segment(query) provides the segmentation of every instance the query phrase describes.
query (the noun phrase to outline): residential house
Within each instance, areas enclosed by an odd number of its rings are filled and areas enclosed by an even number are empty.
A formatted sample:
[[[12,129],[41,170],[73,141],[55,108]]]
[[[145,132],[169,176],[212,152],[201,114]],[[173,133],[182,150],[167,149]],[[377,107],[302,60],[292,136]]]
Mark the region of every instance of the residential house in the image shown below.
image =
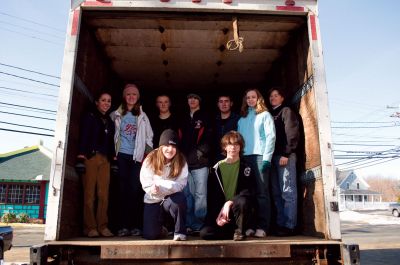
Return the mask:
[[[39,145],[25,148],[8,153],[0,154],[0,216],[8,212],[12,212],[16,214],[27,213],[30,218],[39,219],[45,222],[48,189],[52,155],[51,152],[40,144]]]
[[[352,169],[347,171],[337,171],[336,174],[337,183],[339,191],[339,207],[341,210],[346,209],[365,209],[380,208],[382,197],[380,193],[375,191],[370,190],[370,187],[363,177],[356,175]]]

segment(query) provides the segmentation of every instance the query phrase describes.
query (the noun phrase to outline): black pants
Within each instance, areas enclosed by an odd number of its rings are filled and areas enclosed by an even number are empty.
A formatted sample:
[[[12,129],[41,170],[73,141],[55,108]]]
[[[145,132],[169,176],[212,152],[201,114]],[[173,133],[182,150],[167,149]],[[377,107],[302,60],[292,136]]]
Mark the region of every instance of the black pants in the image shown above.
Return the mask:
[[[142,229],[143,213],[143,202],[144,192],[141,186],[140,179],[140,175],[141,163],[132,160],[132,155],[118,153],[118,160],[119,171],[118,182],[118,229],[126,228],[130,230],[134,228]]]
[[[164,214],[169,214],[172,218],[174,222],[174,233],[186,234],[186,198],[183,192],[178,192],[166,197],[164,201],[159,203],[152,203],[154,204],[145,203],[144,206],[143,233],[143,237],[147,239],[155,239],[160,238],[163,225],[165,221]]]
[[[233,200],[233,204],[229,216],[231,221],[223,226],[222,227],[217,225],[216,221],[214,221],[213,225],[206,225],[200,232],[200,238],[207,240],[221,240],[232,239],[235,230],[238,230],[245,234],[245,230],[252,227],[253,222],[254,218],[254,202],[247,196],[238,196]],[[217,216],[216,216],[211,220],[216,220]]]

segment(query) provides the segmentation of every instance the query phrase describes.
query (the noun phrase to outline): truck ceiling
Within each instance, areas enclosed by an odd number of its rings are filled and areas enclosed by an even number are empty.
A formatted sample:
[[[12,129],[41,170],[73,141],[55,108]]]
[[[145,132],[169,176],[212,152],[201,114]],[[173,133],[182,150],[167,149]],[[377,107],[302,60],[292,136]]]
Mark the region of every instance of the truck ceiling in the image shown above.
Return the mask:
[[[169,89],[181,91],[189,87],[194,90],[237,87],[244,84],[251,85],[264,84],[267,80],[272,64],[278,60],[282,54],[282,50],[289,41],[293,33],[306,23],[306,16],[261,15],[233,13],[229,14],[178,12],[130,12],[84,11],[82,15],[83,21],[94,35],[99,45],[109,60],[112,69],[121,80],[135,82],[139,85],[157,90]],[[226,47],[227,41],[234,39],[233,21],[236,17],[239,37],[244,37],[244,49],[242,53],[237,50],[229,51]]]

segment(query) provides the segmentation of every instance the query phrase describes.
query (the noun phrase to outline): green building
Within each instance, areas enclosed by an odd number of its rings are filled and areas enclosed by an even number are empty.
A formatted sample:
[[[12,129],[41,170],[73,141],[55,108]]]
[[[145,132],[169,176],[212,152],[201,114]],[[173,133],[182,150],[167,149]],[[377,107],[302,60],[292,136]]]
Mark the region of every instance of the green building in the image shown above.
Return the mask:
[[[45,222],[47,202],[47,195],[49,187],[49,181],[52,153],[40,144],[37,146],[28,147],[8,153],[0,154],[0,216],[8,212],[12,212],[16,214],[27,213],[30,218],[37,219]]]

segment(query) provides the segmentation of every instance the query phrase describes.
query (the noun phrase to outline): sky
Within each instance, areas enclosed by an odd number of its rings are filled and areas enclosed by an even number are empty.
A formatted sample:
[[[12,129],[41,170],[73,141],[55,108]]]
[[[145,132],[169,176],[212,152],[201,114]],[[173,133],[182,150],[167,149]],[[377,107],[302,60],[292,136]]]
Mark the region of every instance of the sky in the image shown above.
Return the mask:
[[[400,17],[397,12],[400,8],[400,0],[382,0],[378,2],[355,0],[336,0],[334,1],[319,1],[319,20],[321,31],[331,117],[335,163],[339,169],[346,170],[355,169],[357,174],[364,176],[374,175],[400,178],[400,159],[384,158],[390,156],[400,156],[400,117],[389,117],[400,110],[400,93],[399,84],[400,68],[397,64],[400,60]],[[55,126],[55,114],[58,104],[57,100],[59,79],[61,72],[64,45],[70,1],[38,0],[2,0],[2,6],[0,10],[0,134],[0,154],[37,144],[41,139],[50,150],[55,146],[51,136],[16,133],[4,130],[12,130],[29,131],[38,134],[53,135]],[[379,156],[375,159],[365,157]],[[40,116],[40,120],[31,116]],[[30,71],[15,68],[22,68]]]

